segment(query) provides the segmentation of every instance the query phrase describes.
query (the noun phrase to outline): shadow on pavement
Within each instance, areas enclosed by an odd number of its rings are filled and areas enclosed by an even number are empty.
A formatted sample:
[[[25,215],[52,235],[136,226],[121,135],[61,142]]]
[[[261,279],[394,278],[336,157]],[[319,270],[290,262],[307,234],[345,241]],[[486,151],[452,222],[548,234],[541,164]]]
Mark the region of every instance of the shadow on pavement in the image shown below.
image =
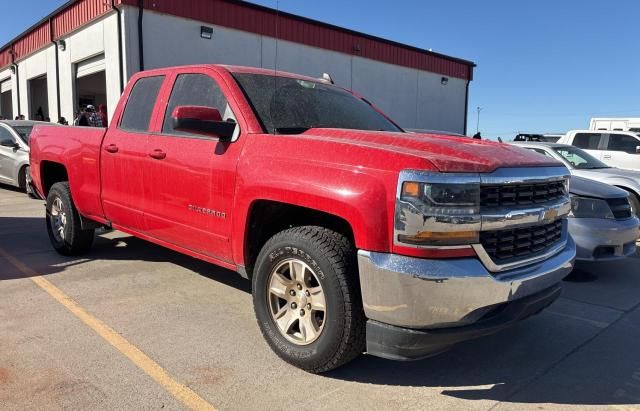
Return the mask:
[[[581,317],[574,312],[562,313],[568,302],[562,299],[549,309],[532,318],[498,334],[462,344],[439,356],[416,362],[396,362],[364,355],[350,364],[326,374],[322,378],[388,386],[441,388],[443,395],[466,400],[487,400],[511,403],[597,405],[640,403],[640,352],[636,342],[640,340],[640,311],[629,309],[626,313],[634,318],[617,320],[603,324]],[[129,236],[113,238],[110,234],[97,236],[92,251],[81,258],[68,258],[57,255],[50,247],[42,218],[24,218],[0,217],[0,247],[14,256],[25,247],[35,244],[32,254],[23,254],[18,257],[40,274],[45,275],[62,271],[68,266],[96,259],[107,260],[135,260],[173,263],[213,280],[250,293],[252,285],[235,273]],[[621,292],[613,283],[604,282],[598,287],[609,290],[611,299]],[[640,282],[634,280],[624,287],[628,293],[639,295]],[[24,277],[11,270],[0,270],[0,280]],[[588,302],[572,302],[585,310],[615,310],[605,307],[587,306]],[[585,284],[568,284],[575,296]],[[637,258],[624,267],[637,267]],[[634,268],[625,273],[632,277]],[[2,260],[0,267],[8,265]],[[597,281],[589,286],[597,287]]]
[[[28,264],[30,260],[48,260],[48,264],[37,264],[30,267],[42,275],[52,274],[64,270],[67,266],[81,264],[90,260],[137,260],[153,262],[169,262],[180,266],[206,277],[245,292],[251,293],[251,283],[232,271],[214,265],[170,250],[132,236],[120,236],[116,238],[109,238],[98,231],[92,248],[89,253],[79,257],[65,257],[56,253],[50,245],[43,218],[26,218],[0,217],[0,247],[10,254]],[[24,278],[23,274],[13,270],[1,270],[0,275],[0,281],[15,278]],[[28,254],[20,254],[25,250],[29,250]],[[38,258],[44,254],[46,258]]]

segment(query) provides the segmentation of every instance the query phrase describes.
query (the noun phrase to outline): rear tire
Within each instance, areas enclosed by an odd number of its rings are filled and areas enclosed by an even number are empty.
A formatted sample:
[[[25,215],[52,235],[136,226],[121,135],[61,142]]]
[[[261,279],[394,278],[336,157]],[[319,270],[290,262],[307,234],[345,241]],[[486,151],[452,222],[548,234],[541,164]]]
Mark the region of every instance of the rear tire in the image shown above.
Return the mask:
[[[51,242],[56,251],[61,254],[67,256],[75,256],[83,254],[89,251],[92,245],[94,237],[94,229],[83,230],[81,226],[80,216],[73,202],[70,191],[68,182],[60,182],[53,185],[48,194],[46,204],[46,222],[48,234]]]
[[[253,303],[258,323],[264,337],[274,352],[285,361],[308,372],[321,373],[334,369],[354,359],[365,350],[365,320],[360,291],[354,247],[345,236],[322,227],[314,226],[304,226],[289,229],[276,234],[264,245],[257,259],[253,277]]]

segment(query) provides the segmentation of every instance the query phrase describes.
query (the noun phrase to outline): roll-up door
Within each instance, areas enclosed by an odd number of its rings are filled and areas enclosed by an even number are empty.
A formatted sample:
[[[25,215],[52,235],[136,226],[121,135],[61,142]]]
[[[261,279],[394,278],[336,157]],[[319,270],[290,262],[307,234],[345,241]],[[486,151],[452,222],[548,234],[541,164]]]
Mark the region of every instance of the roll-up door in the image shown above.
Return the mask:
[[[1,82],[0,83],[0,93],[4,93],[12,90],[12,84],[11,80],[6,80]]]
[[[102,54],[91,58],[77,63],[76,72],[76,78],[80,78],[88,76],[105,70],[105,64],[104,55]]]

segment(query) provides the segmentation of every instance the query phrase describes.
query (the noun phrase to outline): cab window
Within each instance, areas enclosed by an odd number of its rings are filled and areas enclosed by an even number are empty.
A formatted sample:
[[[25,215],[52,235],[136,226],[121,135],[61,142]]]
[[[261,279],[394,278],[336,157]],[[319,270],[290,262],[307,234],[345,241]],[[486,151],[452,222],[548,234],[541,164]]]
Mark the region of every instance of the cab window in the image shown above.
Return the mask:
[[[120,122],[120,128],[127,131],[138,132],[147,132],[148,130],[155,103],[160,89],[164,80],[164,76],[142,77],[135,83],[128,97],[122,118]]]
[[[204,74],[179,74],[176,79],[165,113],[162,130],[163,134],[195,136],[189,133],[176,130],[173,127],[172,114],[176,107],[181,106],[201,106],[218,109],[223,121],[232,120],[236,120],[226,98],[218,85],[214,79]],[[202,138],[201,134],[196,136]]]
[[[638,146],[640,146],[640,140],[632,136],[621,134],[611,134],[609,137],[607,148],[608,151],[620,151],[635,154]]]
[[[597,150],[602,139],[603,135],[598,133],[577,133],[574,138],[574,145],[580,148],[585,149]]]

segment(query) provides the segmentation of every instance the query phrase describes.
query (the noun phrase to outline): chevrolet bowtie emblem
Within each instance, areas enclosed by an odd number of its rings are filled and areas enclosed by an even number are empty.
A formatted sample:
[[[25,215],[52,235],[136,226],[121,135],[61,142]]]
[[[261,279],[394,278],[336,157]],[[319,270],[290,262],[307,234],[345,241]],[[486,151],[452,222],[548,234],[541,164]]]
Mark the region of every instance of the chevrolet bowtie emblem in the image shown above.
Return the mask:
[[[552,222],[556,220],[559,214],[558,210],[556,209],[548,209],[550,210],[545,210],[541,212],[540,219],[540,221],[547,223],[548,223]]]

